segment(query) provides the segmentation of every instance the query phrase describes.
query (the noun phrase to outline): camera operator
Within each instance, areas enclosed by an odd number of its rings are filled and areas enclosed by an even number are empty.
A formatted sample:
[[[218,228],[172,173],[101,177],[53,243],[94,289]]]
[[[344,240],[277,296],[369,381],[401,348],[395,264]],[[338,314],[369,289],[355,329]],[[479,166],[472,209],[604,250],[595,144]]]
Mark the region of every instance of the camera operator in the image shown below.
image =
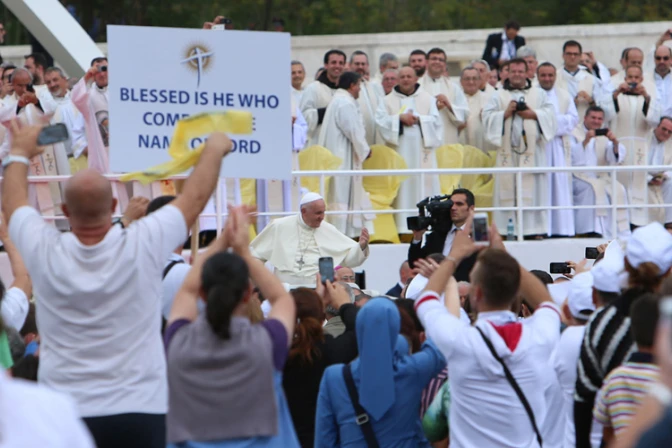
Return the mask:
[[[466,189],[457,189],[452,192],[450,198],[453,203],[450,212],[452,222],[452,226],[445,225],[445,228],[433,228],[431,232],[427,234],[425,244],[422,245],[423,236],[427,230],[413,230],[413,240],[409,246],[408,259],[409,265],[413,267],[414,262],[419,259],[428,257],[430,254],[439,253],[446,255],[450,252],[456,232],[461,230],[464,226],[470,212],[474,210],[475,199],[473,193]],[[475,262],[475,255],[467,258],[461,262],[454,274],[457,281],[468,281],[470,272]]]

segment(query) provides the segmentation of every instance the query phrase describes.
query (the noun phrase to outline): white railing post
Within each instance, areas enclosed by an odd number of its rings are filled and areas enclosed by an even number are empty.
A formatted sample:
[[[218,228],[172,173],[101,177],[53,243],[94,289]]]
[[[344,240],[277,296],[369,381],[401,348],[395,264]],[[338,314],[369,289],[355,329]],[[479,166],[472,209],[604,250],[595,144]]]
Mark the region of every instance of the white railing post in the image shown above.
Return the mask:
[[[617,205],[618,205],[616,200],[617,196],[617,174],[615,168],[611,173],[611,196],[610,201],[611,213],[611,221],[610,225],[612,230],[612,239],[616,239],[618,236],[617,213]]]
[[[522,178],[522,172],[518,171],[516,174],[516,180],[515,184],[516,194],[516,207],[517,223],[516,227],[517,233],[517,241],[524,241],[523,210],[522,205],[523,201]]]
[[[420,196],[417,200],[417,202],[418,202],[427,196],[425,190],[425,173],[421,172],[419,176],[420,176]]]
[[[320,174],[319,185],[320,194],[321,196],[326,198],[325,189],[325,176],[324,174]]]
[[[221,187],[220,183],[222,179],[218,177],[214,197],[215,202],[216,224],[216,233],[218,237],[221,233],[223,227],[222,210],[221,204],[222,202]]]

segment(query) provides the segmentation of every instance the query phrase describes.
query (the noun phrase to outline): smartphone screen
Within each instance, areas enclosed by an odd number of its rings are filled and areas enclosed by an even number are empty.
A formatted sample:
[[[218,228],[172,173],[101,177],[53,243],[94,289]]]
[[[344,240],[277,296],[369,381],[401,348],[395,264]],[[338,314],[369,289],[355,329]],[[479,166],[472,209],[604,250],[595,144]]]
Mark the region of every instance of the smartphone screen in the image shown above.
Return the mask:
[[[596,247],[586,247],[585,250],[585,258],[588,259],[595,259],[598,257],[599,253]]]
[[[473,234],[474,242],[478,243],[489,242],[488,227],[488,217],[486,213],[478,213],[474,215],[473,228]]]
[[[571,273],[571,270],[566,262],[552,262],[551,264],[550,262],[550,267],[549,272],[552,274],[567,274]]]
[[[42,146],[49,145],[65,141],[67,141],[69,137],[68,130],[65,124],[61,123],[58,123],[53,125],[47,126],[43,128],[38,136],[37,142],[38,146]]]
[[[323,283],[324,283],[328,280],[333,283],[334,281],[334,274],[333,257],[321,257],[318,262],[318,267],[320,276]]]
[[[607,129],[598,129],[596,130],[595,131],[595,135],[598,136],[606,136],[609,130]]]

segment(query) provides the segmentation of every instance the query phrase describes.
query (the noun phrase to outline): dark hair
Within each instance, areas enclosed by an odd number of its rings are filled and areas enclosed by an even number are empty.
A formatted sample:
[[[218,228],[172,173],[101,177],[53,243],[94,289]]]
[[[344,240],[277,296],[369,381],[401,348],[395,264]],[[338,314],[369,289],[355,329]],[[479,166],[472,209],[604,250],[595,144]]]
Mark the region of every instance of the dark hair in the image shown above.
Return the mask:
[[[338,88],[347,90],[348,89],[355,84],[358,83],[361,77],[358,73],[349,71],[341,74],[338,84]]]
[[[562,48],[563,52],[563,55],[565,52],[567,47],[573,47],[575,46],[579,48],[579,52],[582,53],[583,53],[581,44],[578,41],[574,40],[569,40],[564,43]]]
[[[627,57],[629,50],[633,47],[627,47],[622,50],[621,59],[627,59]]]
[[[444,56],[444,57],[448,57],[447,56],[444,50],[440,48],[436,47],[431,49],[427,52],[426,56],[428,59],[430,55],[435,54],[440,54]]]
[[[661,284],[664,277],[665,272],[661,272],[659,267],[654,262],[643,262],[636,268],[631,265],[626,257],[624,260],[625,270],[629,273],[628,278],[629,288],[641,288],[643,292],[648,292],[653,293],[657,291]]]
[[[368,55],[364,52],[360,50],[355,50],[351,55],[350,60],[351,64],[355,56],[364,55],[366,58],[368,64]]]
[[[205,262],[201,275],[202,288],[206,296],[206,309],[205,316],[213,332],[222,339],[230,339],[230,323],[233,311],[242,300],[249,288],[249,270],[247,265],[241,257],[234,253],[222,252],[214,255]]]
[[[347,59],[346,55],[343,51],[335,49],[332,49],[325,53],[324,58],[324,64],[328,64],[330,56],[334,54],[339,55],[343,57],[344,63]]]
[[[427,53],[424,51],[420,49],[415,49],[417,50],[414,50],[410,53],[409,58],[410,60],[410,56],[419,55],[423,55],[426,59],[427,57]]]
[[[439,264],[444,261],[445,257],[442,253],[433,253],[429,255],[425,258],[431,259],[437,263]]]
[[[638,297],[632,304],[630,308],[630,327],[631,333],[635,342],[639,348],[650,348],[654,346],[655,335],[659,317],[659,303],[660,295],[648,293]]]
[[[601,291],[595,288],[594,289],[594,290],[597,294],[601,302],[606,305],[612,302],[621,296],[620,295],[619,293]]]
[[[662,124],[663,120],[667,120],[672,122],[672,116],[666,115],[661,117],[659,121],[658,126],[661,124]]]
[[[514,301],[517,296],[520,285],[520,268],[517,260],[506,252],[501,250],[488,248],[482,251],[477,258],[478,269],[472,270],[472,285],[478,285],[482,290],[485,301],[490,305],[497,307],[509,306]]]
[[[415,353],[419,351],[421,346],[419,334],[414,323],[413,319],[405,307],[403,307],[395,301],[400,315],[400,334],[406,338],[408,342],[411,353]]]
[[[421,332],[425,331],[423,326],[416,313],[414,307],[415,301],[411,299],[400,298],[395,300],[395,304],[401,309],[402,308],[407,311],[409,315],[410,315],[414,322],[415,328],[417,332]]]
[[[461,194],[466,196],[466,201],[468,206],[470,207],[475,205],[475,197],[473,193],[469,190],[464,188],[457,188],[459,189],[454,189],[451,194],[451,197],[456,194]]]
[[[156,198],[151,201],[147,207],[146,216],[158,210],[164,206],[170,203],[176,199],[176,196],[170,195],[164,195]]]
[[[549,62],[544,62],[540,64],[539,64],[537,68],[537,73],[539,73],[539,70],[544,67],[550,67],[557,71],[556,67],[551,63]]]
[[[38,330],[36,322],[35,311],[35,303],[29,303],[28,312],[23,326],[20,331],[21,336],[24,337],[30,334],[38,334]]]
[[[26,346],[23,339],[18,330],[12,327],[7,327],[5,330],[12,359],[14,364],[19,361],[25,354]]]
[[[34,52],[26,56],[25,57],[26,60],[30,58],[32,58],[36,66],[39,66],[45,69],[48,67],[48,62],[46,56],[42,53],[38,52]]]
[[[92,67],[97,63],[104,62],[108,62],[108,59],[105,57],[97,57],[91,60],[91,67]]]
[[[590,112],[598,112],[603,114],[604,116],[604,108],[603,110],[600,106],[592,105],[591,107],[590,105],[586,111],[585,116],[586,118]]]
[[[517,21],[513,20],[506,22],[505,27],[505,29],[514,29],[518,31],[521,28],[519,23]]]
[[[314,290],[306,288],[297,288],[290,292],[296,305],[296,314],[297,322],[289,353],[289,359],[297,358],[301,364],[312,364],[315,357],[320,357],[319,344],[325,340],[322,326],[325,316],[321,299]]]
[[[32,355],[28,355],[23,357],[15,363],[12,369],[12,377],[26,380],[30,381],[37,382],[38,378],[39,357]]]
[[[536,277],[545,285],[553,284],[553,279],[550,274],[544,271],[540,270],[531,270],[530,273],[532,274]]]
[[[528,68],[528,65],[526,61],[524,59],[520,58],[513,58],[508,61],[508,64],[509,66],[515,64],[522,64],[525,66],[525,70],[529,69]]]

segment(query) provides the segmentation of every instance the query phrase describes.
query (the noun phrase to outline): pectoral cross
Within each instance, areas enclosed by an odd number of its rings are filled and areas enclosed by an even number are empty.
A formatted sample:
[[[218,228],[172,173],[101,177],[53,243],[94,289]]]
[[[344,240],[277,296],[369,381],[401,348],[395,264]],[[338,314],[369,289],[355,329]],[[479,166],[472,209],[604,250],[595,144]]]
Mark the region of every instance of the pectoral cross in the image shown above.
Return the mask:
[[[305,263],[303,257],[303,255],[298,261],[297,263],[299,267],[299,270],[303,270],[302,269]]]
[[[44,156],[44,158],[47,163],[48,167],[47,169],[51,170],[53,169],[53,165],[54,159],[48,154]]]
[[[428,160],[428,156],[429,152],[428,151],[424,151],[424,158],[423,162],[425,162],[425,164]]]
[[[525,155],[524,158],[523,164],[526,165],[529,163],[529,157],[530,159],[529,155]]]
[[[502,155],[502,161],[501,165],[503,166],[507,166],[508,164],[508,156],[506,155]]]
[[[643,161],[643,153],[642,148],[638,148],[637,153],[637,165],[641,165]]]
[[[41,171],[39,162],[33,162],[32,165],[33,169],[35,173],[35,175],[41,175],[42,173]]]

